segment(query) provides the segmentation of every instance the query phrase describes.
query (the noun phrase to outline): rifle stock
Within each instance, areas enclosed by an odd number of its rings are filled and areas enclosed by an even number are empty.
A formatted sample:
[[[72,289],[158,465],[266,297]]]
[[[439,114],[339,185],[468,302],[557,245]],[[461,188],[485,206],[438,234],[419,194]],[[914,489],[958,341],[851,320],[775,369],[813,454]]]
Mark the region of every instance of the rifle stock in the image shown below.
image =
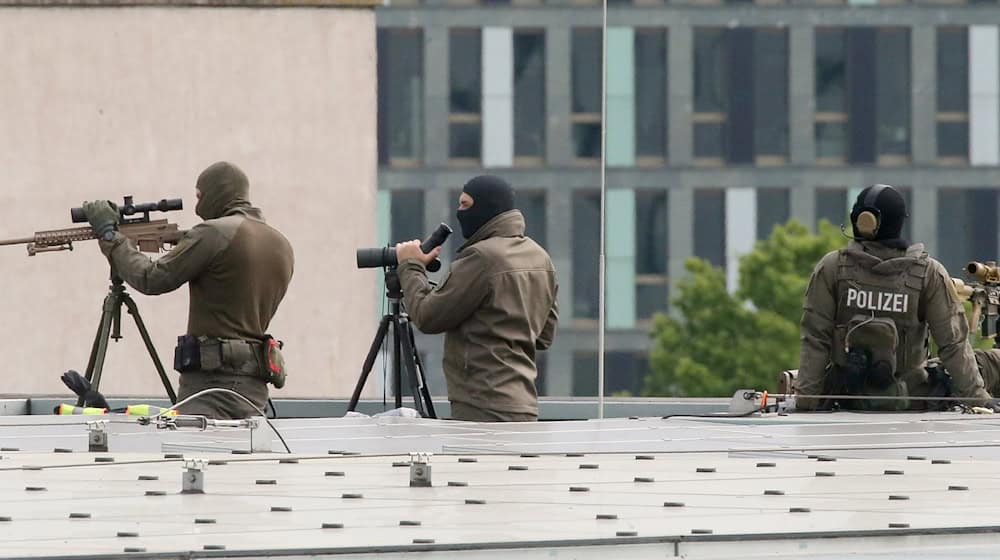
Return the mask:
[[[166,245],[176,245],[185,232],[179,229],[177,225],[164,219],[120,224],[119,231],[137,245],[140,251],[151,253],[159,253]],[[41,253],[68,250],[73,250],[73,242],[93,240],[97,238],[90,226],[42,231],[37,232],[31,237],[0,240],[0,246],[9,245],[26,244],[29,257]]]

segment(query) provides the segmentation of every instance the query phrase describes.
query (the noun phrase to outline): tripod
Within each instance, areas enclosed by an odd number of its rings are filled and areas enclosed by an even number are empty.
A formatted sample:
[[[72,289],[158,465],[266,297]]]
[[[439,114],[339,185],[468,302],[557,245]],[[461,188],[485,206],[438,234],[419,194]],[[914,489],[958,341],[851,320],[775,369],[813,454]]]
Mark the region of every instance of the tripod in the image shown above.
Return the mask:
[[[143,341],[172,404],[177,403],[177,397],[134,301],[126,291],[123,281],[112,268],[110,276],[111,285],[103,303],[101,318],[89,358],[85,376],[94,391],[98,391],[110,337],[116,341],[121,339],[121,311],[123,304],[127,309],[128,313],[132,315]],[[84,406],[82,395],[76,406]]]
[[[355,411],[363,389],[390,327],[392,328],[392,380],[396,408],[402,407],[402,379],[405,374],[416,409],[422,418],[437,418],[416,346],[410,320],[402,304],[402,290],[397,271],[393,266],[385,269],[385,281],[390,310],[381,320],[376,334],[366,358],[360,375],[348,407],[348,411]]]

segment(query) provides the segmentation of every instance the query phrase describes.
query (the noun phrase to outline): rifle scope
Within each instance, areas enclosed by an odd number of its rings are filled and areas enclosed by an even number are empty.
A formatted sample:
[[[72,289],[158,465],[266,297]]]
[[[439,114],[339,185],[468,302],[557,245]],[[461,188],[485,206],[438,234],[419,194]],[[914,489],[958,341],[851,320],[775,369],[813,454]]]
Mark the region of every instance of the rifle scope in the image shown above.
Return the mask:
[[[382,247],[380,248],[364,248],[356,250],[357,268],[371,268],[394,267],[398,265],[395,247]],[[443,244],[453,231],[447,224],[441,223],[421,245],[421,250],[426,253]],[[436,259],[426,266],[428,271],[435,272],[441,268],[440,259]]]
[[[157,202],[141,203],[135,204],[132,195],[123,197],[124,204],[119,207],[119,213],[123,219],[136,214],[147,214],[148,212],[157,211],[163,212],[181,210],[183,209],[182,199],[162,199]],[[79,223],[88,222],[87,217],[82,207],[71,208],[71,218],[73,223]]]

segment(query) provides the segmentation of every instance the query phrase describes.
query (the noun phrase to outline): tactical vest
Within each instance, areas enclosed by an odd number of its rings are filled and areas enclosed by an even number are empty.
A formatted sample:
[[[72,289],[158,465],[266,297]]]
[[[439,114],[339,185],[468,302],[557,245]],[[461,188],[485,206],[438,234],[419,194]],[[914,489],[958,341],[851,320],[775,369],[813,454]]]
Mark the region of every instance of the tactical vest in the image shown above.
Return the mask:
[[[837,298],[834,340],[832,352],[834,366],[842,372],[849,371],[849,351],[855,348],[855,353],[865,355],[871,364],[879,364],[892,373],[893,385],[876,388],[866,381],[862,389],[853,388],[862,394],[906,396],[909,389],[927,382],[927,374],[923,367],[928,357],[928,331],[926,323],[920,320],[919,313],[920,296],[925,284],[929,264],[928,255],[924,253],[903,270],[888,274],[880,274],[860,265],[848,251],[840,250],[835,287]],[[864,409],[889,410],[906,408],[906,402],[874,400],[870,403],[860,403]]]

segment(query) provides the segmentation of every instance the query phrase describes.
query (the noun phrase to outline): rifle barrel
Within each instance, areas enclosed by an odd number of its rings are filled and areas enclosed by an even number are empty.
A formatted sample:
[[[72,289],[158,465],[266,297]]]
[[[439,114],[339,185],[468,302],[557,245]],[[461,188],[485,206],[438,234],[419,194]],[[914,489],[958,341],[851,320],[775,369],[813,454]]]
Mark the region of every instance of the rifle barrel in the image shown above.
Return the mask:
[[[12,245],[23,244],[31,243],[35,241],[35,237],[29,237],[25,238],[20,238],[12,239],[0,240],[0,246]]]

